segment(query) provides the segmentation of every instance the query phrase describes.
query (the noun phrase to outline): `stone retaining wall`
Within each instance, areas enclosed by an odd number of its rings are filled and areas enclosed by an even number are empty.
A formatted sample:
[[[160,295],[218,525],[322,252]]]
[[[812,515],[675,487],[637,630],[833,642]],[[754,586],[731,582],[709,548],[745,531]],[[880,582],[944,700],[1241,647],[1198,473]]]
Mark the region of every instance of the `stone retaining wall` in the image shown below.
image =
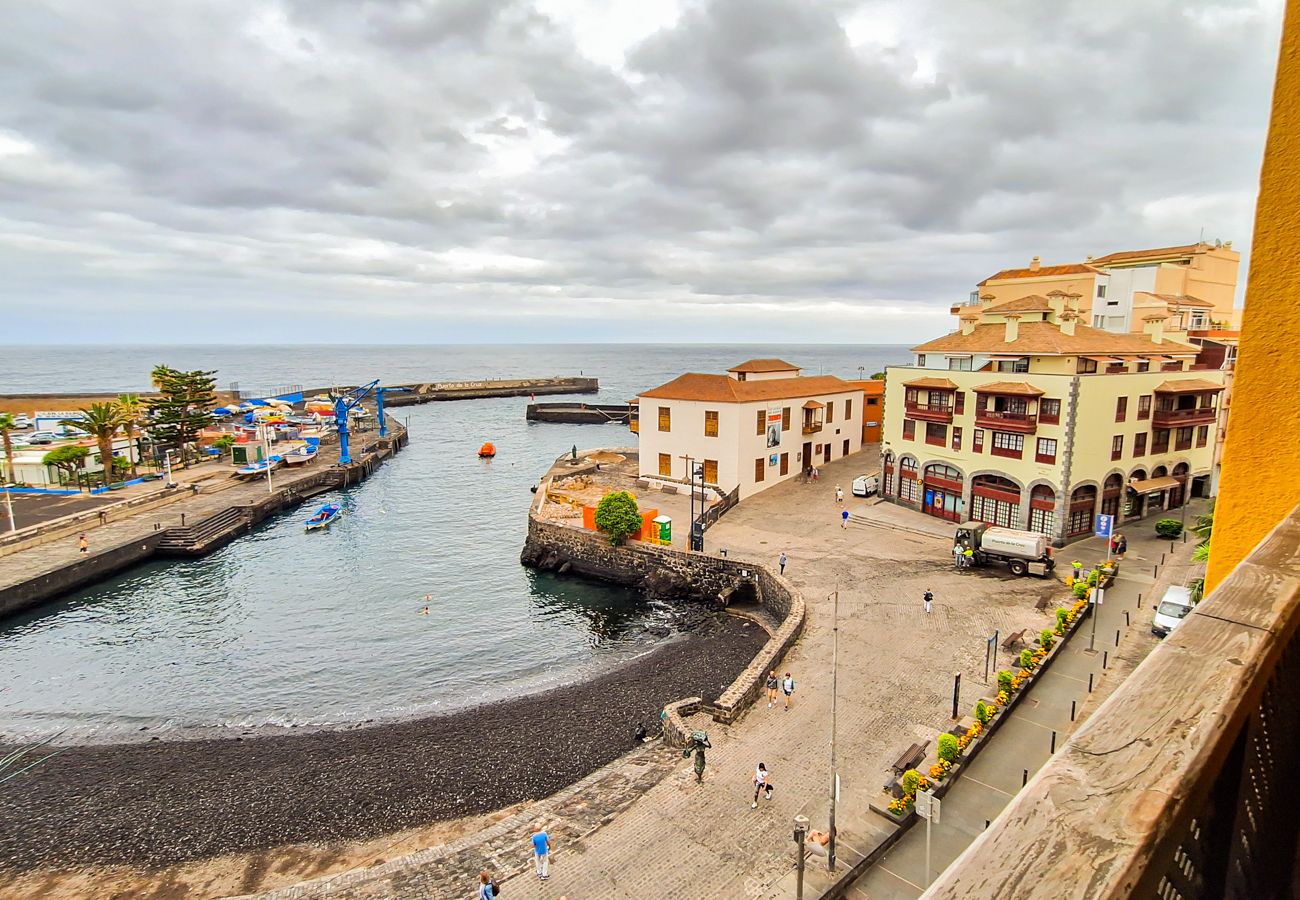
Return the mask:
[[[555,569],[563,574],[571,573],[631,586],[646,587],[666,577],[696,599],[718,601],[720,595],[739,584],[753,583],[758,602],[778,627],[756,657],[709,709],[715,721],[732,723],[759,697],[767,671],[777,666],[804,627],[805,605],[799,593],[784,579],[761,565],[630,541],[616,547],[597,532],[555,522],[542,521],[530,512],[528,533],[521,559],[524,564]]]
[[[106,577],[121,570],[145,561],[154,555],[166,531],[159,531],[144,538],[132,540],[118,546],[97,552],[66,566],[0,590],[0,618],[37,606],[48,600]]]

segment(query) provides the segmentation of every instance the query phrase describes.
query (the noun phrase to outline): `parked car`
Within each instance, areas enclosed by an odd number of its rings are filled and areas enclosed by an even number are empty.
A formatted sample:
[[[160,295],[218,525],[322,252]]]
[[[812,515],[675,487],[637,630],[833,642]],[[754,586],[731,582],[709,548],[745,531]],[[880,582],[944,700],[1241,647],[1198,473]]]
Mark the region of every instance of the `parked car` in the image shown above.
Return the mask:
[[[1190,588],[1182,586],[1170,586],[1158,604],[1153,615],[1152,633],[1163,638],[1172,632],[1191,611],[1194,605],[1192,601]]]
[[[39,445],[52,444],[61,438],[53,432],[45,431],[36,431],[26,436],[28,444]]]
[[[25,429],[31,427],[32,423],[28,415],[19,413],[14,415],[14,421],[17,428]]]
[[[878,493],[880,483],[879,472],[860,475],[854,479],[851,485],[851,492],[854,496],[865,497]]]

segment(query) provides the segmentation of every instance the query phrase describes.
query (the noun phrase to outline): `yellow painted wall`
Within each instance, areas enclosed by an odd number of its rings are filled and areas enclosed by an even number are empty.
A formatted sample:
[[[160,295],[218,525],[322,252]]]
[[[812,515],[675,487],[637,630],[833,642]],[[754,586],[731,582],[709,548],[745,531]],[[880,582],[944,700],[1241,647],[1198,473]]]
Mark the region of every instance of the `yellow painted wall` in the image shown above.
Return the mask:
[[[1216,509],[1214,535],[1206,588],[1216,586],[1300,501],[1300,405],[1293,402],[1300,375],[1300,259],[1293,250],[1300,238],[1300,0],[1288,0],[1269,132],[1263,161],[1238,365],[1235,376],[1231,417],[1224,454],[1220,497]]]
[[[988,284],[978,289],[981,295],[990,293],[997,299],[983,302],[984,308],[1031,295],[1045,296],[1050,292],[1058,290],[1067,293],[1077,293],[1082,295],[1078,302],[1080,311],[1086,315],[1084,321],[1090,321],[1091,305],[1096,293],[1096,275],[1087,275],[1083,276],[1060,276],[1040,277],[1011,280],[999,283]]]

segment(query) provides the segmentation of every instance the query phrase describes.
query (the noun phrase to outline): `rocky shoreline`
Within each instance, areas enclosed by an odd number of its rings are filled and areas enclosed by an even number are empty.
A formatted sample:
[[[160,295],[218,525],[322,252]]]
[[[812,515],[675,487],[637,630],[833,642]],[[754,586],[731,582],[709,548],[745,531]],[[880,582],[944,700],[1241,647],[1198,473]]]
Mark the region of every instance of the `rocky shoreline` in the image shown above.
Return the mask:
[[[762,628],[736,617],[718,614],[704,617],[692,633],[585,682],[448,714],[362,728],[243,738],[173,741],[69,748],[35,770],[0,786],[0,871],[121,864],[158,867],[225,854],[254,852],[292,843],[364,840],[431,822],[481,813],[550,795],[631,749],[638,721],[653,726],[664,704],[687,696],[718,697],[768,640]]]

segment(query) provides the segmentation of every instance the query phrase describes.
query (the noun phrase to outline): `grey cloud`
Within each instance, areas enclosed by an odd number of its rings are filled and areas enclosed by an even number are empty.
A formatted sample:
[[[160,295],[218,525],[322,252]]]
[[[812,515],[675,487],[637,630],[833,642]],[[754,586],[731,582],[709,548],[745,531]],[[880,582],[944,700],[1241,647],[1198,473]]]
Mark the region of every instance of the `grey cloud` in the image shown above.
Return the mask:
[[[797,0],[687,0],[679,21],[629,48],[624,70],[587,60],[565,22],[549,19],[526,0],[192,0],[176,4],[52,2],[10,5],[0,48],[0,263],[9,275],[0,296],[24,305],[43,296],[121,297],[129,309],[156,309],[173,290],[211,301],[267,295],[285,317],[335,293],[398,318],[416,308],[472,324],[476,313],[554,289],[558,335],[589,301],[617,328],[616,301],[661,301],[669,336],[673,305],[719,300],[723,309],[808,300],[942,307],[990,272],[1038,254],[1054,262],[1127,247],[1189,241],[1202,228],[1246,246],[1276,49],[1280,4],[1100,0],[962,5],[934,0],[814,3]],[[1169,197],[1227,216],[1222,221],[1152,222],[1143,211]],[[808,322],[808,338],[834,333],[834,322]]]

